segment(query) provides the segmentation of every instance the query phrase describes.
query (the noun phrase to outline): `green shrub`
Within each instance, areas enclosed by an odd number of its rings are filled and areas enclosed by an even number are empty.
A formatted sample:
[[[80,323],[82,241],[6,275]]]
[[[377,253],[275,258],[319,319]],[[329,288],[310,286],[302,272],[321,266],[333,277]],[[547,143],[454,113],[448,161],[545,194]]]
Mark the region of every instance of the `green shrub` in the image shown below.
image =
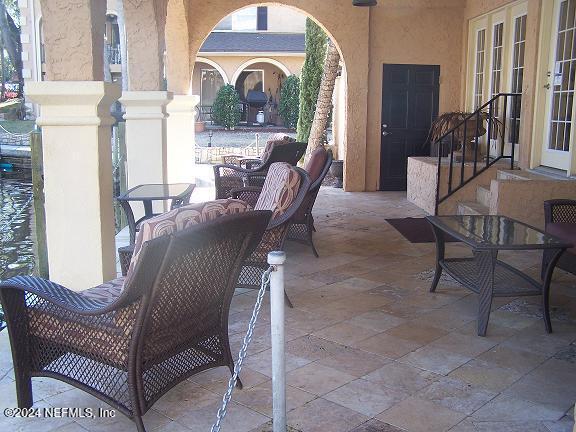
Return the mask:
[[[280,93],[279,106],[278,108],[280,117],[281,117],[285,126],[293,129],[297,127],[299,112],[300,84],[300,79],[295,75],[291,75],[286,78],[282,84]]]
[[[220,88],[218,92],[212,108],[212,117],[216,124],[220,125],[228,129],[234,128],[240,121],[241,115],[239,109],[240,98],[234,86],[228,84]]]
[[[309,137],[311,125],[313,121],[323,72],[326,53],[327,40],[327,36],[323,30],[315,22],[308,18],[306,22],[306,56],[301,75],[301,83],[300,98],[299,115],[297,131],[297,140],[301,142],[307,142]]]

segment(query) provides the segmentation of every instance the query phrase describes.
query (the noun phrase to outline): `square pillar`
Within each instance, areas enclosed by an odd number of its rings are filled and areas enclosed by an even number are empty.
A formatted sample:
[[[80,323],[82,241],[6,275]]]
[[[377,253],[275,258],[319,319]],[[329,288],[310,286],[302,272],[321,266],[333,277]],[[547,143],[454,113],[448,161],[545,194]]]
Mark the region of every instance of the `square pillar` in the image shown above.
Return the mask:
[[[125,133],[127,160],[127,178],[128,188],[147,183],[159,184],[168,182],[167,171],[167,120],[166,106],[172,99],[172,93],[165,91],[124,91],[120,100],[126,111],[124,117],[126,121]],[[143,207],[139,204],[133,204],[134,214],[137,219],[143,215]],[[160,203],[154,203],[154,212],[161,212],[167,209]]]
[[[196,106],[199,102],[199,96],[185,95],[175,95],[173,99],[167,106],[168,117],[167,122],[167,177],[169,183],[193,183],[195,180],[194,168],[195,162],[195,126]]]
[[[111,127],[114,121],[110,114],[110,106],[122,93],[116,84],[92,81],[46,81],[27,83],[27,96],[40,105],[41,115],[36,122],[42,129],[47,247],[50,279],[73,290],[82,290],[112,279],[116,277],[115,253],[115,233],[112,190]]]

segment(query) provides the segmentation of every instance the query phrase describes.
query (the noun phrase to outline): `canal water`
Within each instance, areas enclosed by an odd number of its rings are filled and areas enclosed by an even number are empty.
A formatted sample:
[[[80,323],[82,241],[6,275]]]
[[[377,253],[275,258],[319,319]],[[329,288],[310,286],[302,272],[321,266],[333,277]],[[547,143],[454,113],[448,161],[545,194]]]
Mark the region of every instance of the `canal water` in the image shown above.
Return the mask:
[[[0,280],[4,280],[17,275],[29,275],[33,273],[35,263],[32,233],[32,211],[33,207],[31,173],[28,169],[27,171],[0,172]]]

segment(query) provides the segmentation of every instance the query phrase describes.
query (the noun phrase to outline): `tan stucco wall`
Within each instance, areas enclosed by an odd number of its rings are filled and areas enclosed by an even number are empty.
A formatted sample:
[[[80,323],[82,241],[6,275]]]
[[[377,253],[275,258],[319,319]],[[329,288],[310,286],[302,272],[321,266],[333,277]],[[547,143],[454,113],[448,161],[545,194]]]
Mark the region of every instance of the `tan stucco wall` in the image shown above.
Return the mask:
[[[233,77],[238,70],[241,70],[240,67],[247,62],[251,61],[260,57],[256,55],[254,56],[228,56],[206,55],[200,53],[199,57],[208,59],[219,65],[224,71],[231,82]],[[269,57],[283,64],[292,74],[299,75],[304,61],[304,56],[275,56],[273,57]],[[247,68],[249,69],[260,68],[250,64]],[[271,66],[276,69],[274,65],[268,64]],[[194,70],[194,75],[196,75],[196,71]]]
[[[347,131],[346,135],[347,151],[345,157],[345,189],[351,191],[361,191],[365,189],[365,178],[360,174],[366,171],[366,121],[367,117],[369,14],[369,8],[354,7],[349,0],[318,1],[302,0],[285,0],[278,3],[297,8],[308,15],[316,18],[319,22],[335,40],[343,56],[348,72]],[[195,59],[201,45],[212,29],[222,18],[240,8],[255,3],[250,0],[238,0],[234,2],[227,0],[215,0],[208,2],[201,0],[190,0],[189,24],[190,32],[190,58]],[[269,5],[274,3],[263,3]]]
[[[168,0],[166,24],[166,74],[168,78],[168,90],[181,95],[190,94],[190,86],[189,82],[191,74],[190,53],[188,34],[188,24],[189,0]]]
[[[462,43],[463,13],[464,3],[460,0],[388,0],[379,2],[377,7],[371,8],[370,25],[370,71],[369,80],[370,88],[368,101],[366,190],[377,190],[379,186],[381,137],[380,133],[382,90],[382,69],[384,63],[440,65],[440,112],[459,109],[461,62],[460,54]]]
[[[106,6],[105,2],[85,0],[78,0],[74,2],[67,0],[40,0],[43,16],[43,26],[46,54],[46,80],[61,81],[82,81],[103,80],[103,55]]]
[[[124,10],[128,57],[129,90],[134,91],[140,91],[161,90],[163,74],[165,41],[165,29],[167,9],[167,0],[138,0],[123,2]]]
[[[490,189],[491,191],[490,214],[499,214],[514,218],[539,228],[544,228],[544,201],[554,199],[561,199],[572,198],[576,196],[576,181],[534,180],[492,180]]]
[[[297,11],[283,7],[270,6],[268,9],[268,31],[275,32],[297,32],[305,33],[306,16]]]

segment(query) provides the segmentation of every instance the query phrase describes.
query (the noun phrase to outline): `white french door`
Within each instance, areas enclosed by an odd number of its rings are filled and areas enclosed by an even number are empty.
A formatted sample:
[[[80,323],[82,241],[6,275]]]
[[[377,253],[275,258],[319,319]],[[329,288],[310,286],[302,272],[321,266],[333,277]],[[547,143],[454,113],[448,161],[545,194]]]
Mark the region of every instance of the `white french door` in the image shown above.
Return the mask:
[[[544,130],[541,164],[547,166],[564,170],[570,170],[571,150],[573,146],[575,117],[574,102],[576,67],[576,0],[555,0],[553,19],[553,31],[551,39],[548,77],[546,104],[546,122]]]

